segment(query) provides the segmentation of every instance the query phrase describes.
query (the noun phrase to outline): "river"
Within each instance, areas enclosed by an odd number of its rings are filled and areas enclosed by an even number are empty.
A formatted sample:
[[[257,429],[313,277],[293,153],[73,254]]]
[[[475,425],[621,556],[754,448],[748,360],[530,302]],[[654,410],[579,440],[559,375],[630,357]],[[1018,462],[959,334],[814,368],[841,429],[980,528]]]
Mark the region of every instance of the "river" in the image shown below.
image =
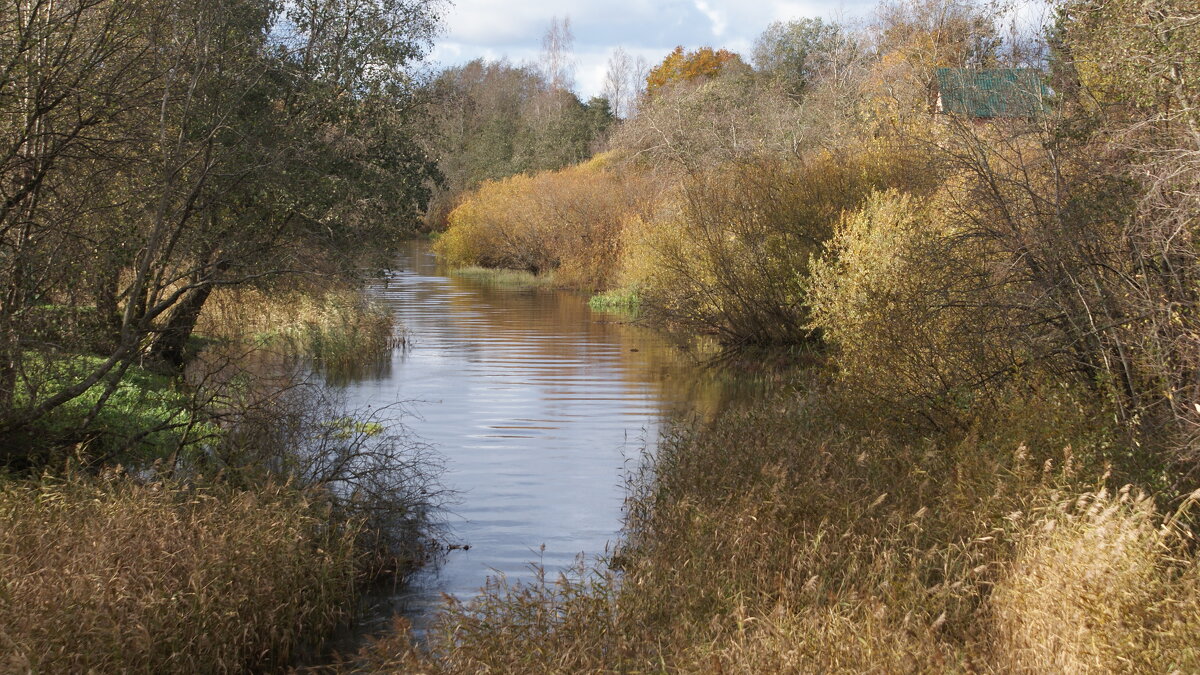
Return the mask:
[[[566,291],[493,285],[476,279],[457,277],[441,266],[426,242],[414,242],[405,249],[392,272],[369,290],[375,299],[390,309],[407,333],[408,347],[396,350],[384,367],[346,383],[346,396],[351,406],[404,405],[409,412],[403,422],[445,460],[444,486],[458,494],[447,520],[452,539],[470,549],[450,551],[442,562],[418,576],[407,588],[375,598],[363,632],[382,628],[391,614],[405,615],[419,631],[443,604],[443,593],[464,600],[477,593],[489,576],[503,574],[511,581],[532,579],[531,563],[541,564],[551,576],[583,556],[601,555],[620,532],[626,470],[655,440],[670,415],[717,406],[722,395],[720,382],[684,356],[662,334],[630,324],[618,315],[590,311],[582,295]]]

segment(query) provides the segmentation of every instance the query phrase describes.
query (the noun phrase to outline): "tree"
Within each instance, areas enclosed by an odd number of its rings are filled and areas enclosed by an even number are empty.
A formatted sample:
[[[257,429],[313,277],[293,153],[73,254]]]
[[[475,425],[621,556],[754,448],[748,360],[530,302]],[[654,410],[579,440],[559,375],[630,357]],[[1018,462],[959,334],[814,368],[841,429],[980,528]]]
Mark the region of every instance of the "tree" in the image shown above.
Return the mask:
[[[876,52],[886,59],[888,54],[892,54],[923,70],[939,67],[989,67],[995,66],[1001,41],[996,27],[995,16],[987,12],[983,6],[966,0],[913,0],[890,2],[880,5],[874,29]]]
[[[556,15],[552,20],[543,38],[542,67],[551,90],[570,91],[574,86],[574,59],[573,55],[574,39],[569,15],[560,20]]]
[[[402,223],[413,223],[428,196],[424,184],[434,168],[412,141],[409,67],[428,47],[437,20],[435,0],[312,0],[283,7],[268,0],[218,0],[213,2],[85,0],[4,0],[0,2],[0,260],[0,436],[10,458],[26,447],[32,430],[56,410],[88,393],[90,410],[59,426],[61,443],[80,439],[135,362],[179,368],[198,313],[215,287],[254,282],[307,268],[299,262],[319,260],[328,272],[348,271],[356,266],[351,257],[364,237],[377,237],[384,252]]]
[[[592,101],[585,105],[570,91],[554,88],[540,69],[512,65],[504,61],[492,62],[477,60],[462,66],[445,69],[424,88],[431,121],[422,143],[435,158],[446,181],[437,190],[425,224],[431,228],[440,228],[462,193],[488,180],[495,180],[523,172],[558,169],[588,158],[596,142],[605,135],[613,119],[606,102]]]
[[[705,47],[686,53],[682,46],[677,46],[661,63],[650,70],[646,78],[646,91],[648,96],[655,96],[663,89],[681,83],[689,83],[714,79],[727,69],[745,66],[738,55],[723,49],[714,51],[711,47]]]
[[[1153,0],[1149,2],[1135,2],[1131,0],[1077,0],[1064,4],[1062,11],[1069,46],[1084,84],[1101,102],[1132,104],[1152,114],[1175,115],[1188,119],[1193,129],[1200,125],[1200,60],[1196,56],[1196,42],[1200,37],[1200,13],[1193,3],[1182,0]]]
[[[647,73],[647,65],[642,57],[634,59],[623,48],[618,47],[609,58],[602,93],[609,102],[614,116],[621,119],[628,119],[636,113],[638,100],[641,96]]]
[[[788,22],[773,22],[757,39],[754,48],[754,64],[757,70],[779,84],[792,96],[801,96],[812,83],[824,73],[839,65],[850,39],[837,24],[827,23],[819,19],[806,18]]]

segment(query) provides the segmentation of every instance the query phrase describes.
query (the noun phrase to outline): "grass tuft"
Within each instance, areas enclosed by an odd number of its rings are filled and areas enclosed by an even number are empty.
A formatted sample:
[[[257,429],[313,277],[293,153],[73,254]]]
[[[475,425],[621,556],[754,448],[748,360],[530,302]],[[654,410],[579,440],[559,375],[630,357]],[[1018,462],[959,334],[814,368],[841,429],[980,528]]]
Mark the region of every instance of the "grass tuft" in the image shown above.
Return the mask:
[[[539,275],[523,270],[477,267],[463,267],[452,270],[452,275],[486,285],[506,287],[530,287],[551,288],[555,287],[555,280],[553,272]]]
[[[599,293],[590,298],[588,304],[591,309],[595,311],[617,313],[635,316],[641,311],[641,299],[636,290],[622,288]]]

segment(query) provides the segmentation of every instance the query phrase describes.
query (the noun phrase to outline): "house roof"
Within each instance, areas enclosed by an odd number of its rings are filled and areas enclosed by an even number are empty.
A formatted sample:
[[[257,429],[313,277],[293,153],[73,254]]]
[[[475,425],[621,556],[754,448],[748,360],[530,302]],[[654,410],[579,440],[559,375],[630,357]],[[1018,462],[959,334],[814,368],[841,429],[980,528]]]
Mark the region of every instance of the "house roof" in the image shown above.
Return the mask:
[[[979,118],[1012,117],[1036,117],[1044,114],[1046,98],[1051,94],[1043,82],[1041,72],[1028,68],[968,69],[956,68],[938,68],[936,73],[939,92],[939,111]]]

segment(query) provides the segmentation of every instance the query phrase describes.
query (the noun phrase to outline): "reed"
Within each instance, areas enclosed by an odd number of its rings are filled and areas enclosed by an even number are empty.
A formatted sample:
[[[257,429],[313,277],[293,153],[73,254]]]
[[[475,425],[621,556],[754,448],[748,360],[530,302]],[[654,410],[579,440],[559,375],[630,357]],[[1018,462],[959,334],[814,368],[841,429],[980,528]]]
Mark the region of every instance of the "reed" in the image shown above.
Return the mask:
[[[108,474],[99,478],[4,479],[0,484],[0,579],[3,583],[0,595],[0,669],[9,672],[224,672],[283,667],[305,649],[315,647],[345,615],[353,596],[354,573],[353,528],[330,528],[322,499],[279,484],[250,491],[167,483],[144,483],[120,474]]]
[[[524,270],[468,266],[455,269],[452,272],[453,276],[471,280],[484,285],[507,287],[555,287],[555,276],[552,271],[541,274],[534,274]]]
[[[309,292],[293,291],[270,293],[252,289],[224,289],[209,300],[197,326],[197,332],[208,337],[239,341],[249,341],[268,349],[312,358],[324,367],[339,368],[355,366],[371,360],[404,343],[403,331],[396,326],[390,313],[372,301],[358,289],[336,288]]]
[[[621,288],[596,294],[589,299],[588,305],[592,310],[636,316],[641,310],[641,298],[635,289]]]

